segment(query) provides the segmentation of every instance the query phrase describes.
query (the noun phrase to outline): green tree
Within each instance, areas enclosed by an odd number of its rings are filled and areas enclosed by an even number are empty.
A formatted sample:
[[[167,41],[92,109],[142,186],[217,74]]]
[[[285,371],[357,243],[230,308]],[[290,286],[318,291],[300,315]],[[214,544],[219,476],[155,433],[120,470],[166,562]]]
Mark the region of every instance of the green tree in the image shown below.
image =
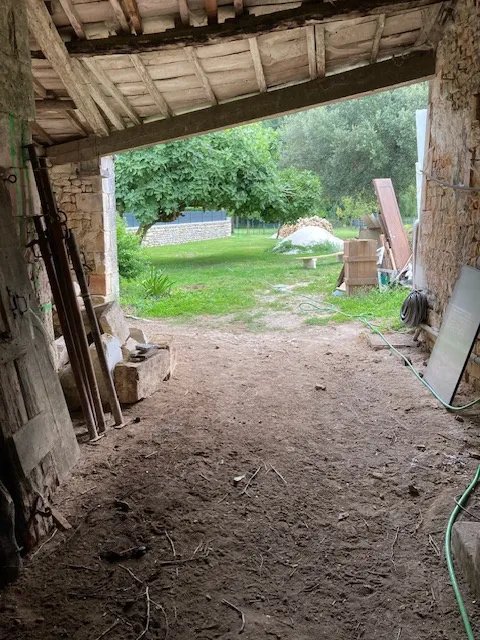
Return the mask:
[[[290,215],[295,193],[305,199],[305,194],[291,185],[288,189],[278,168],[279,156],[279,134],[274,129],[257,124],[125,153],[118,156],[115,163],[117,204],[120,211],[132,213],[140,220],[139,235],[143,236],[154,223],[174,221],[186,207],[215,208],[226,209],[230,214],[275,221]]]
[[[320,209],[322,201],[322,191],[320,179],[316,174],[310,171],[303,171],[293,168],[287,168],[280,171],[279,175],[280,181],[279,186],[281,191],[282,207],[278,221],[282,223],[295,222],[301,217],[312,216],[318,213]]]
[[[407,194],[415,181],[416,141],[415,110],[427,107],[427,85],[419,84],[354,100],[347,101],[286,117],[280,130],[281,140],[281,162],[283,166],[311,170],[321,177],[325,198],[334,210],[343,197],[369,201],[373,195],[372,178],[391,177],[398,195]]]

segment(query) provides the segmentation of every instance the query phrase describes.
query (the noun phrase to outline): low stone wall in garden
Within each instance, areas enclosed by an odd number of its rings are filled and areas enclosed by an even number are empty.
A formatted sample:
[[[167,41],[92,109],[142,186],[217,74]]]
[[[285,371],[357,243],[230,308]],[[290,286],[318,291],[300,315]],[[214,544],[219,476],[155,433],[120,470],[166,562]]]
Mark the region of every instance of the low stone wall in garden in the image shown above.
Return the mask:
[[[143,242],[143,246],[158,246],[187,243],[189,242],[221,238],[225,238],[231,236],[231,219],[221,221],[205,222],[164,225],[156,225],[150,228]]]

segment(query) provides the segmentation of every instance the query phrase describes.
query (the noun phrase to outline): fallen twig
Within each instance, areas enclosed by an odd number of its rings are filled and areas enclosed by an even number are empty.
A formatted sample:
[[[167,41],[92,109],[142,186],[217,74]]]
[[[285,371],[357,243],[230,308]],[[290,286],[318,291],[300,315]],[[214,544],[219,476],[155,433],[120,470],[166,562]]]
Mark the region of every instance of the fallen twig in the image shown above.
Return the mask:
[[[175,547],[172,539],[166,530],[165,529],[165,534],[170,544],[172,551],[174,559],[176,559],[177,554],[176,553]],[[176,574],[178,577],[179,572],[178,569],[178,565],[176,568]]]
[[[144,585],[144,582],[135,575],[129,568],[122,564],[119,564],[118,566],[128,572],[133,579],[140,584]]]
[[[71,564],[67,564],[63,566],[76,570],[83,570],[98,573],[99,569],[98,567],[96,568],[89,567],[84,565]]]
[[[233,604],[225,599],[221,599],[221,603],[227,606],[228,606],[240,614],[242,622],[240,630],[237,632],[240,634],[242,633],[245,627],[245,615],[243,611]]]
[[[156,607],[160,610],[161,610],[164,616],[165,622],[165,628],[166,626],[164,640],[167,640],[169,631],[169,627],[168,618],[165,610],[163,606],[155,601],[151,599],[150,598],[150,602]]]
[[[428,541],[429,539],[429,544],[432,548],[435,554],[439,557],[441,556],[440,548],[430,533],[429,532]]]
[[[56,534],[57,534],[58,530],[56,527],[53,532],[36,550],[31,554],[30,559],[31,560],[51,541]]]
[[[148,585],[145,589],[146,609],[146,617],[145,626],[142,632],[137,636],[136,640],[140,640],[141,638],[145,636],[149,629],[150,623],[150,614],[151,602],[149,594],[149,588]]]
[[[262,465],[261,464],[253,474],[247,483],[245,487],[240,494],[241,495],[245,494],[251,483],[258,474],[260,471],[262,467]]]
[[[280,472],[274,468],[272,464],[270,467],[273,472],[280,478],[285,485],[287,485],[287,483],[286,481]]]
[[[103,638],[111,631],[120,623],[120,618],[117,618],[111,625],[96,638],[96,640],[100,640]]]
[[[395,536],[392,544],[391,553],[391,558],[393,564],[394,562],[394,552],[395,546],[397,542],[399,534],[399,527],[397,527]]]
[[[396,640],[399,640],[400,637],[402,632],[402,628],[400,626],[398,633],[396,637]]]
[[[157,455],[158,451],[154,451],[144,456],[144,459],[147,459],[152,457],[156,455]]]

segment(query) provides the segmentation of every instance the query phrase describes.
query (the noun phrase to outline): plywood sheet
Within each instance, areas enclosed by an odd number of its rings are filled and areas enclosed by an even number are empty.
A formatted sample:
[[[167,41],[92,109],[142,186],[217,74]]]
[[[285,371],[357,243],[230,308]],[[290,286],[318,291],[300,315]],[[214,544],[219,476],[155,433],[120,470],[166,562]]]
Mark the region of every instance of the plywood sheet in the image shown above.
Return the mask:
[[[464,266],[456,283],[426,370],[424,378],[445,402],[452,403],[465,368],[480,331],[480,270],[470,267]]]
[[[383,179],[374,179],[373,182],[380,208],[382,221],[385,228],[388,239],[391,246],[397,269],[403,268],[410,258],[411,253],[407,235],[403,223],[391,179],[385,178]]]

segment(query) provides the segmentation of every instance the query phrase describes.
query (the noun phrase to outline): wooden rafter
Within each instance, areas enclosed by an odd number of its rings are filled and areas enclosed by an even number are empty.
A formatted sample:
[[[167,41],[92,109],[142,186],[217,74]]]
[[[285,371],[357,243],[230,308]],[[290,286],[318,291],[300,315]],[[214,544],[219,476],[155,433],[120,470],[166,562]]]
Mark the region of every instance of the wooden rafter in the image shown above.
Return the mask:
[[[35,100],[35,110],[37,114],[42,113],[54,111],[64,111],[68,109],[75,109],[76,106],[73,100],[46,99],[42,100]]]
[[[217,0],[204,0],[205,8],[208,20],[208,24],[216,24],[217,20],[217,13],[218,9],[217,4]]]
[[[65,111],[65,115],[70,122],[73,126],[75,128],[84,136],[88,136],[91,131],[82,123],[76,114],[74,110],[69,109]]]
[[[182,48],[188,46],[199,46],[245,39],[265,33],[270,33],[315,24],[357,18],[369,15],[376,16],[383,13],[389,16],[422,6],[438,5],[440,0],[421,0],[406,2],[391,0],[386,5],[384,0],[364,0],[360,3],[356,0],[338,0],[334,2],[305,3],[294,9],[264,15],[252,16],[245,13],[233,20],[228,20],[224,23],[199,27],[186,26],[182,28],[170,29],[162,32],[137,36],[121,35],[107,38],[71,41],[65,45],[72,56],[90,56],[139,53]]]
[[[77,36],[82,39],[86,39],[86,34],[81,20],[75,7],[72,0],[59,0],[60,3]]]
[[[130,31],[129,25],[124,13],[121,5],[119,0],[109,0],[115,17],[119,24],[123,32],[129,33]]]
[[[315,28],[312,24],[306,27],[307,49],[309,68],[309,74],[312,79],[317,78],[317,62],[316,53],[315,32]]]
[[[386,17],[385,14],[381,14],[377,19],[376,29],[373,41],[371,55],[370,60],[373,64],[377,61],[380,45],[381,40],[384,30]]]
[[[217,99],[213,90],[211,86],[208,78],[202,66],[195,50],[193,47],[185,47],[185,54],[188,60],[190,61],[194,68],[195,74],[202,84],[209,100],[216,105]]]
[[[39,80],[34,77],[33,78],[33,86],[35,94],[41,98],[46,98],[47,94],[47,92],[45,88],[41,83]]]
[[[249,45],[254,67],[255,71],[255,74],[260,93],[261,92],[267,92],[267,86],[266,82],[262,63],[257,40],[256,38],[249,38]]]
[[[34,138],[38,138],[40,142],[45,143],[49,145],[55,145],[54,141],[46,131],[36,122],[32,122],[31,125],[32,134]]]
[[[81,62],[78,60],[73,60],[75,72],[79,78],[82,78],[85,87],[95,102],[117,130],[123,130],[125,126],[121,117],[117,110],[113,108],[112,104],[108,99],[102,90],[101,85],[97,84],[96,79],[91,78],[89,66],[88,68],[86,61]]]
[[[118,106],[121,111],[135,124],[140,124],[141,121],[137,113],[115,84],[113,83],[97,61],[92,58],[83,59],[84,64],[95,77],[98,82],[111,96],[113,100]]]
[[[317,76],[321,78],[325,77],[326,73],[326,66],[325,43],[325,27],[322,25],[315,25],[315,39],[316,61],[316,68]]]
[[[64,44],[58,32],[44,3],[36,0],[26,0],[29,27],[40,47],[64,85],[66,90],[86,119],[90,122],[95,133],[99,135],[108,135],[109,129],[89,93],[87,93],[79,78],[75,75],[74,60],[70,59]]]
[[[244,10],[244,0],[233,0],[235,15],[238,16],[242,14]]]
[[[168,104],[158,89],[138,54],[129,56],[132,63],[136,69],[140,77],[148,92],[159,109],[162,114],[166,117],[171,117],[173,113]]]
[[[189,25],[190,15],[190,13],[187,0],[178,0],[179,10],[181,21],[183,25]]]
[[[428,44],[431,39],[432,32],[434,31],[434,27],[438,22],[443,10],[443,5],[435,5],[435,6],[426,8],[422,10],[422,28],[421,28],[414,46],[424,46]],[[437,36],[431,44],[436,44],[439,34]]]
[[[404,55],[401,66],[396,60],[388,60],[323,78],[233,101],[162,120],[129,128],[120,132],[114,132],[107,138],[93,137],[61,144],[47,149],[47,156],[53,164],[63,164],[81,159],[86,160],[127,150],[185,138],[238,125],[321,105],[370,94],[375,92],[416,82],[431,79],[435,73],[435,55],[427,50]]]
[[[138,8],[136,0],[123,0],[125,10],[128,15],[131,25],[137,35],[143,34],[142,20]]]

